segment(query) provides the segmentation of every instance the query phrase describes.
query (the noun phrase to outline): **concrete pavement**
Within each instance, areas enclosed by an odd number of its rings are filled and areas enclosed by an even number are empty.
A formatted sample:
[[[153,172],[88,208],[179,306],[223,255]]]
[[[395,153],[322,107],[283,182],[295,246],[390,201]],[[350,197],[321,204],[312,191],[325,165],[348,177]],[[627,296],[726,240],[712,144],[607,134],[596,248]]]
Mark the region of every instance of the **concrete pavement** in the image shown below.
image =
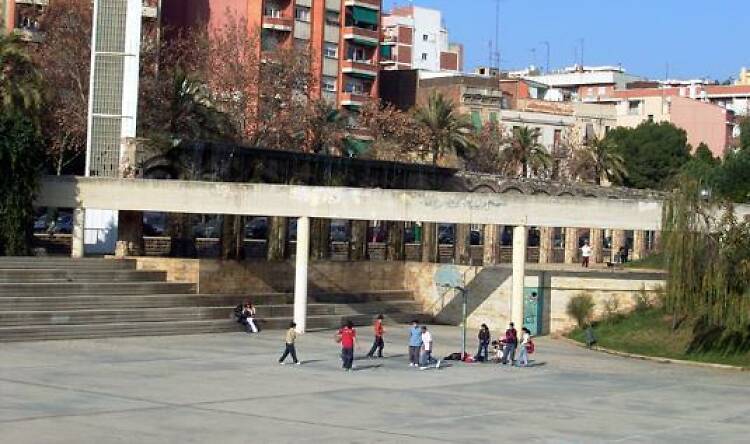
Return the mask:
[[[282,331],[264,331],[258,336],[231,334],[0,344],[0,441],[9,443],[210,442],[233,443],[268,442],[499,442],[506,441],[563,442],[746,442],[750,429],[750,374],[636,361],[590,352],[560,341],[539,339],[535,367],[522,369],[483,364],[457,364],[441,370],[421,371],[407,367],[405,327],[389,327],[385,360],[356,360],[357,372],[342,372],[332,332],[308,333],[297,344],[303,366],[279,366],[276,361],[283,348]],[[456,327],[433,327],[437,356],[456,351],[461,337]],[[365,355],[371,339],[369,329],[361,329],[357,356]],[[476,331],[470,334],[472,349]]]

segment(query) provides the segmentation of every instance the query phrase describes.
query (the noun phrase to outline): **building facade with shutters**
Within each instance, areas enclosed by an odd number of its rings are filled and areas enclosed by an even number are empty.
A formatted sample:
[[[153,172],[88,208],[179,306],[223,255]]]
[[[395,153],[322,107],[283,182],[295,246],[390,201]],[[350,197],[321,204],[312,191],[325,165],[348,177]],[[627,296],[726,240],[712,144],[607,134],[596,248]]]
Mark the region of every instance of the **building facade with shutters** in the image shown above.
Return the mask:
[[[378,89],[380,54],[379,49],[381,30],[381,0],[208,0],[206,7],[185,8],[182,0],[163,0],[166,23],[185,27],[196,23],[206,24],[209,29],[218,29],[226,25],[228,17],[239,17],[248,20],[248,33],[260,30],[261,50],[271,49],[277,46],[304,48],[309,51],[314,76],[320,81],[313,83],[312,97],[323,97],[342,107],[357,108],[370,100],[378,97]]]
[[[412,69],[431,72],[463,72],[463,45],[450,42],[448,31],[444,24],[441,11],[437,10],[413,6],[395,8],[389,13],[383,14],[382,20],[383,32],[383,39],[381,45],[381,64],[385,70],[408,70]]]

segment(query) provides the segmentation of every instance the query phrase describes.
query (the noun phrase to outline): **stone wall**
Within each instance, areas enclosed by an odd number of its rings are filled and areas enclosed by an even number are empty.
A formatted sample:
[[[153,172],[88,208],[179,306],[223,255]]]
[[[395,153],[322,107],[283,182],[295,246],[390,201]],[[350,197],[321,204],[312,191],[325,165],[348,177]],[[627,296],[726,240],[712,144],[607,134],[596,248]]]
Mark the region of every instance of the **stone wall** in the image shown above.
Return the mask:
[[[357,292],[405,289],[411,290],[425,312],[434,315],[439,322],[458,325],[461,321],[462,299],[453,290],[437,287],[435,277],[441,267],[454,267],[462,275],[468,289],[468,326],[475,329],[485,322],[494,332],[502,329],[509,321],[512,267],[503,265],[491,267],[461,266],[415,262],[362,261],[358,262],[312,261],[309,270],[309,288],[311,292]],[[587,293],[592,295],[596,303],[596,316],[602,315],[606,302],[613,298],[617,299],[621,310],[629,310],[633,305],[636,297],[644,290],[652,299],[664,284],[665,274],[660,272],[612,271],[605,270],[573,271],[570,267],[527,265],[525,287],[541,288],[544,298],[543,333],[560,333],[573,327],[574,322],[565,312],[568,301],[577,294]],[[135,259],[140,270],[165,270],[169,281],[198,283],[199,293],[240,294],[294,292],[294,262],[238,262],[207,259],[184,259],[140,257]]]
[[[595,316],[599,317],[603,314],[605,305],[611,299],[617,299],[620,311],[626,311],[632,308],[638,295],[644,290],[650,299],[657,298],[657,292],[665,285],[665,274],[660,272],[613,271],[571,271],[556,267],[531,266],[527,268],[525,287],[541,288],[544,296],[543,333],[560,333],[572,328],[575,323],[565,312],[568,301],[573,297],[583,293],[591,294],[596,304]],[[467,311],[469,328],[477,328],[484,322],[494,331],[504,328],[509,321],[512,270],[510,266],[482,267],[456,266],[468,289]],[[460,324],[462,314],[462,297],[456,291],[436,286],[435,277],[442,264],[405,263],[405,287],[412,290],[426,312],[435,316],[438,321],[450,324]]]
[[[137,269],[148,270],[162,270],[167,272],[167,280],[174,282],[189,282],[197,284],[200,294],[241,294],[286,292],[294,292],[294,262],[246,262],[224,261],[212,259],[190,259],[147,257],[132,258],[137,261]],[[366,261],[358,262],[312,261],[309,268],[309,288],[311,292],[356,292],[404,289],[404,262],[378,262]]]

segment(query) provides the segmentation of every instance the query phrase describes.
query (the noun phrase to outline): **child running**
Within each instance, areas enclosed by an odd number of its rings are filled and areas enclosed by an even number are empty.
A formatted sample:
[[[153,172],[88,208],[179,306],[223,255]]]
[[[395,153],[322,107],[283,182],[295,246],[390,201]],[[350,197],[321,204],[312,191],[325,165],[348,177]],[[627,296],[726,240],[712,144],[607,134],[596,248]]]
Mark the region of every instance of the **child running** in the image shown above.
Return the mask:
[[[372,347],[367,355],[368,358],[373,358],[375,352],[377,351],[378,355],[377,358],[383,358],[384,340],[383,338],[384,334],[383,320],[384,316],[380,313],[375,320],[373,327],[374,331],[374,341]]]

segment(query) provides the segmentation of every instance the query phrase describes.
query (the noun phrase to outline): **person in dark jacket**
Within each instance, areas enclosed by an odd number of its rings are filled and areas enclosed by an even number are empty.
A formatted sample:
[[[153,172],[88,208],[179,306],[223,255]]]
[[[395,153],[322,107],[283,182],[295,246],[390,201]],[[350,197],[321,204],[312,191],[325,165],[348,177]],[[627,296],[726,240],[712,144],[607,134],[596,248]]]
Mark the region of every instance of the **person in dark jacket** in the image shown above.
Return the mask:
[[[515,352],[517,345],[518,339],[518,335],[517,331],[514,326],[514,323],[511,322],[508,329],[506,329],[505,335],[502,341],[504,347],[503,349],[502,364],[508,364],[510,359],[510,362],[512,365],[515,357]]]
[[[475,357],[475,361],[484,361],[489,359],[489,345],[491,341],[491,336],[489,328],[486,324],[482,324],[478,334],[479,346],[477,354]]]

